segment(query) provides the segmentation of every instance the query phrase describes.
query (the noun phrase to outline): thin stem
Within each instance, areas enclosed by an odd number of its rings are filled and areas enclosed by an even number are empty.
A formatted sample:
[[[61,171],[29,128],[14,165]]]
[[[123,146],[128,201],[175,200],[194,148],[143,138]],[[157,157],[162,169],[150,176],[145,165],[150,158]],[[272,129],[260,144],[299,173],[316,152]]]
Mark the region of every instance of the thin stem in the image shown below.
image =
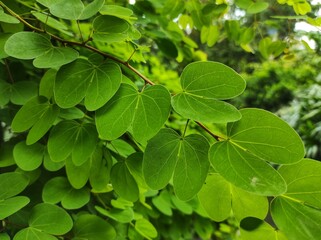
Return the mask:
[[[133,52],[127,60],[126,62],[128,63],[136,52],[137,51],[136,47]]]
[[[208,128],[201,123],[197,121],[195,121],[196,123],[208,133],[218,141],[219,141],[220,137],[211,132]]]
[[[77,20],[77,24],[80,36],[82,44],[83,43],[85,42],[80,28],[79,20]]]
[[[188,125],[188,124],[190,120],[191,119],[187,119],[184,130],[182,137],[184,138],[185,136]]]

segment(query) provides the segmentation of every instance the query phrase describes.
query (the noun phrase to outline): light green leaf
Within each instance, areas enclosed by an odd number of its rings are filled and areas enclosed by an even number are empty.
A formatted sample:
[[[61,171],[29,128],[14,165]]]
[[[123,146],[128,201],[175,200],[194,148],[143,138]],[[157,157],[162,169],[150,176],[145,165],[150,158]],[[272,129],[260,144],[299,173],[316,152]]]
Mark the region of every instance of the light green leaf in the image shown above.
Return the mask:
[[[239,120],[241,117],[241,115],[237,109],[233,106],[225,102],[216,100],[215,99],[201,98],[197,96],[186,93],[182,93],[175,95],[172,99],[172,105],[175,110],[184,117],[186,118],[204,122],[226,123],[226,122]]]
[[[251,240],[258,240],[256,239],[265,240],[288,240],[282,232],[273,228],[271,225],[264,221],[263,220],[252,217],[248,217],[248,218],[243,219],[240,224],[240,230],[242,239]]]
[[[165,189],[161,191],[161,192],[159,195],[152,198],[152,202],[155,207],[162,213],[168,216],[172,216],[173,214],[172,208],[174,207],[172,204],[171,198],[171,194]]]
[[[51,172],[55,172],[59,170],[63,167],[65,166],[65,162],[64,161],[58,162],[53,162],[50,157],[47,151],[46,151],[44,155],[43,165],[45,169]]]
[[[50,41],[46,36],[38,33],[30,32],[20,32],[13,34],[7,41],[5,45],[5,52],[10,56],[20,59],[32,59],[37,57],[43,54],[52,48],[51,42]]]
[[[135,225],[135,230],[139,233],[144,237],[148,239],[155,238],[157,237],[157,231],[155,227],[154,227],[152,223],[150,223],[147,219],[143,218],[141,219],[136,220]]]
[[[42,163],[43,158],[44,154],[44,146],[38,143],[36,143],[32,145],[28,145],[27,146],[25,142],[21,142],[17,144],[16,144],[13,151],[13,155],[16,163],[18,167],[25,171],[32,171],[38,168]]]
[[[282,230],[289,239],[294,240],[305,240],[318,239],[321,234],[321,213],[320,209],[313,208],[305,205],[301,202],[293,201],[290,199],[282,197],[278,197],[273,200],[271,207],[272,218],[280,230]]]
[[[109,210],[106,210],[98,206],[95,206],[95,209],[101,214],[121,223],[127,223],[131,222],[134,218],[134,213],[132,208],[121,209],[117,209],[113,208]]]
[[[46,52],[42,55],[37,57],[33,62],[33,65],[38,68],[56,68],[69,63],[73,61],[78,57],[79,53],[75,50],[71,48],[65,47],[52,47],[51,49]]]
[[[113,98],[102,108],[97,111],[96,116],[96,121],[97,129],[101,137],[108,140],[115,139],[125,133],[132,124],[133,136],[139,141],[146,141],[156,134],[166,121],[168,117],[170,109],[170,95],[167,89],[163,86],[157,85],[146,88],[143,92],[139,93],[133,86],[126,84],[121,84],[120,88]],[[141,128],[142,125],[146,127]]]
[[[0,239],[3,240],[10,240],[11,239],[9,235],[6,233],[0,233]]]
[[[21,22],[16,18],[10,15],[5,13],[2,7],[0,7],[0,22],[3,22],[13,24],[17,24]]]
[[[321,188],[319,184],[315,184],[321,182],[321,162],[310,159],[305,159],[292,165],[281,166],[278,171],[287,183],[287,191],[284,195],[296,200],[300,201],[305,204],[311,206],[315,208],[321,209]]]
[[[95,110],[101,107],[115,94],[119,87],[121,82],[121,72],[119,67],[117,64],[110,62],[101,62],[98,66],[93,64],[87,60],[83,59],[77,59],[77,60],[60,68],[57,74],[54,91],[56,100],[58,105],[63,108],[69,108],[74,106],[81,102],[82,99],[85,98],[85,106],[89,111]]]
[[[215,62],[194,62],[196,63],[189,64],[183,71],[181,75],[181,84],[183,91],[172,98],[172,105],[175,111],[176,111],[184,117],[199,121],[212,122],[223,122],[236,121],[241,117],[236,108],[226,103],[217,100],[230,99],[236,97],[244,91],[245,87],[245,82],[243,78],[232,69],[223,64]]]
[[[255,2],[254,1],[249,5],[250,6],[246,9],[249,14],[254,14],[262,12],[268,8],[269,6],[270,5],[266,2],[259,2],[261,1]]]
[[[44,232],[50,234],[61,235],[65,234],[70,231],[73,225],[72,219],[66,211],[58,206],[46,203],[40,203],[33,207],[30,215],[29,222],[29,226],[36,229]]]
[[[129,201],[130,201],[134,202],[138,200],[139,196],[139,191],[138,186],[135,180],[129,171],[127,166],[125,162],[118,162],[112,167],[111,172],[110,178],[115,192],[121,197]]]
[[[238,187],[247,191],[260,195],[264,195],[266,196],[283,194],[286,190],[286,186],[285,182],[278,172],[271,166],[263,160],[236,146],[232,143],[228,141],[223,142],[216,142],[210,149],[209,156],[212,164],[216,171],[228,181]]]
[[[103,15],[108,15],[123,19],[129,22],[133,19],[135,19],[135,17],[132,17],[133,13],[133,12],[131,9],[127,8],[117,5],[105,5],[100,9],[99,13]]]
[[[230,188],[230,184],[223,178],[218,174],[214,174],[208,176],[205,183],[202,188],[198,194],[198,197],[202,206],[211,219],[218,222],[222,221],[228,218],[231,214],[231,205],[232,197]]]
[[[31,228],[33,227],[29,227],[21,230],[14,236],[13,240],[33,240],[37,239],[46,240],[57,240],[57,238],[53,236],[41,231],[37,229]]]
[[[116,232],[112,225],[111,225],[106,221],[96,215],[84,214],[77,218],[74,224],[73,230],[74,234],[74,240],[84,240],[82,239],[91,240],[113,239],[115,239],[116,235]]]
[[[30,202],[29,198],[22,196],[17,196],[4,200],[0,200],[0,220],[4,219],[20,210],[20,209],[24,207]]]
[[[73,188],[78,189],[79,189],[83,188],[86,184],[89,178],[90,172],[90,163],[89,159],[81,165],[80,166],[76,166],[73,162],[70,157],[66,159],[66,165],[65,165],[67,177],[69,181]]]
[[[87,19],[95,15],[103,6],[105,2],[104,0],[94,0],[94,1],[86,5],[83,10],[79,18],[81,20]]]
[[[204,209],[207,213],[213,220],[218,222],[222,221],[226,219],[231,215],[231,211],[233,211],[233,214],[238,221],[244,218],[249,216],[256,217],[261,219],[265,218],[268,212],[268,201],[266,197],[255,195],[235,187],[228,182],[221,176],[218,174],[212,174],[207,177],[206,182],[203,186],[198,195],[200,202]]]
[[[28,178],[24,175],[19,173],[13,172],[9,172],[7,173],[1,173],[0,176],[0,181],[1,185],[0,192],[0,200],[3,200],[14,196],[20,193],[26,188],[29,183],[29,182]]]
[[[64,1],[58,0],[60,1],[56,1],[56,3],[50,4],[49,8],[51,14],[59,18],[71,20],[75,20],[79,19],[80,15],[81,15],[84,8],[84,5],[81,0],[72,0]]]
[[[303,158],[305,154],[305,151],[303,143],[298,134],[284,121],[275,115],[267,111],[260,109],[241,109],[242,119],[237,122],[228,124],[227,131],[228,136],[233,144],[235,144],[248,151],[259,158],[271,162],[283,164],[291,164],[297,162]]]
[[[175,192],[180,200],[188,200],[195,196],[202,186],[206,178],[209,166],[208,155],[209,144],[205,138],[200,135],[190,135],[186,137],[181,137],[174,131],[170,129],[162,129],[157,135],[148,142],[144,156],[143,167],[143,173],[148,186],[155,190],[163,188],[167,185],[173,174],[173,183]]]

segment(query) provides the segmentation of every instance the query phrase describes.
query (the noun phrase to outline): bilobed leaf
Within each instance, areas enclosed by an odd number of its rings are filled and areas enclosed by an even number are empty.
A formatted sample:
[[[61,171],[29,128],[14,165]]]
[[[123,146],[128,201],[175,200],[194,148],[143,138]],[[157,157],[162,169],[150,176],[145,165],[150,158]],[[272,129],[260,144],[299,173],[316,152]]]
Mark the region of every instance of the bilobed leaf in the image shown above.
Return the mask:
[[[143,236],[148,239],[155,238],[157,237],[157,231],[153,224],[146,219],[144,218],[136,220],[135,225],[135,230]]]
[[[278,172],[271,166],[263,160],[236,146],[228,141],[223,142],[216,142],[210,149],[209,156],[212,164],[216,171],[228,181],[238,187],[247,191],[260,195],[278,195],[284,193],[286,190],[286,186],[285,182]]]
[[[105,2],[104,0],[95,0],[85,6],[79,18],[81,20],[87,19],[95,15],[103,6]]]
[[[198,194],[198,197],[202,206],[211,219],[218,222],[222,221],[226,219],[230,216],[231,212],[231,204],[232,198],[230,190],[230,184],[223,178],[218,174],[214,174],[208,176],[205,183],[202,188]]]
[[[10,98],[11,102],[17,105],[23,105],[27,103],[30,99],[36,97],[38,94],[38,84],[32,81],[20,81],[13,84],[12,83],[11,90],[11,94]]]
[[[170,109],[170,95],[167,89],[162,86],[157,85],[146,88],[143,92],[139,93],[133,86],[126,84],[121,84],[121,86],[113,98],[102,108],[97,111],[96,116],[96,121],[97,129],[101,137],[109,140],[117,138],[126,132],[131,125],[133,129],[133,136],[139,141],[145,141],[155,135],[164,124],[168,117]],[[140,126],[146,126],[143,128]]]
[[[228,182],[221,176],[218,174],[212,174],[207,177],[206,182],[203,186],[198,195],[200,202],[204,209],[211,218],[216,221],[222,221],[226,219],[230,216],[232,209],[234,217],[239,221],[244,218],[249,216],[254,217],[261,219],[265,218],[268,212],[268,201],[266,197],[256,195],[245,191],[241,189],[234,186]]]
[[[112,167],[110,176],[113,187],[113,188],[118,195],[126,200],[134,202],[138,200],[139,196],[139,191],[138,186],[135,180],[129,171],[127,166],[125,162],[118,162]]]
[[[19,168],[20,168],[25,171],[32,171],[38,168],[41,164],[43,159],[44,153],[44,146],[38,143],[36,143],[32,145],[28,145],[27,146],[25,142],[19,142],[19,143],[15,145],[13,152],[14,157],[15,161]]]
[[[305,159],[295,164],[282,166],[278,170],[287,183],[287,191],[284,195],[302,202],[303,203],[312,207],[321,209],[321,189],[320,185],[315,183],[321,182],[321,162],[310,159]]]
[[[244,91],[245,87],[245,82],[243,78],[232,69],[223,64],[215,62],[194,62],[196,63],[189,64],[183,71],[181,75],[181,84],[183,91],[172,98],[172,105],[175,111],[176,111],[184,117],[195,120],[210,122],[225,122],[236,121],[241,117],[237,109],[230,105],[218,100],[230,99],[236,97]]]
[[[0,176],[0,181],[1,185],[0,192],[0,200],[3,200],[14,196],[20,193],[26,188],[29,183],[29,182],[28,178],[24,175],[19,173],[13,172],[9,172],[7,173],[1,173]]]
[[[184,138],[180,136],[174,131],[170,129],[162,129],[159,133],[148,142],[144,156],[143,167],[143,172],[147,185],[153,189],[157,190],[165,187],[173,176],[173,183],[175,192],[180,200],[188,200],[197,194],[205,180],[209,166],[209,163],[207,155],[209,146],[207,140],[203,137],[199,135],[190,135]]]
[[[292,240],[303,240],[318,239],[321,234],[321,213],[320,209],[313,208],[309,206],[305,205],[302,202],[294,201],[285,197],[278,197],[272,201],[271,209],[272,217],[278,228],[283,231],[288,238]]]
[[[44,185],[42,192],[42,198],[43,202],[48,203],[54,204],[59,203],[62,199],[70,190],[71,187],[66,177],[56,177],[51,179]]]
[[[2,200],[0,200],[0,220],[4,219],[13,214],[17,212],[22,208],[26,206],[30,201],[31,200],[27,197],[21,196],[17,196],[8,199]]]
[[[87,60],[83,59],[77,59],[77,60],[60,68],[57,74],[54,91],[56,100],[58,105],[63,108],[70,108],[81,102],[82,99],[85,98],[85,105],[88,110],[95,110],[103,106],[116,92],[120,86],[121,78],[121,72],[119,67],[117,64],[109,62],[101,62],[98,66],[93,64]]]
[[[65,234],[70,231],[73,225],[72,219],[66,211],[58,206],[46,203],[40,203],[33,207],[30,216],[29,221],[29,226],[36,229],[44,232],[50,234],[61,235]]]
[[[297,133],[284,121],[275,115],[267,111],[259,109],[241,109],[242,119],[237,122],[228,124],[227,133],[232,142],[250,152],[254,155],[269,162],[284,164],[291,164],[299,161],[305,156],[305,150],[302,141]]]
[[[112,225],[111,226],[108,222],[101,218],[95,215],[85,214],[79,216],[76,220],[74,224],[73,230],[74,236],[73,240],[80,240],[84,239],[89,240],[112,239],[116,238],[116,232]]]
[[[71,48],[65,47],[53,47],[50,49],[40,56],[39,56],[33,61],[33,65],[38,68],[56,68],[69,63],[73,61],[78,57],[79,53],[75,50]]]
[[[57,17],[70,20],[78,20],[84,8],[84,5],[81,0],[69,0],[67,1],[56,1],[56,3],[50,5],[49,8],[51,14]]]
[[[47,51],[51,49],[52,47],[50,40],[44,35],[38,33],[30,32],[19,32],[14,34],[7,40],[7,41],[5,45],[5,52],[10,56],[20,59],[32,59],[37,57],[43,54]]]

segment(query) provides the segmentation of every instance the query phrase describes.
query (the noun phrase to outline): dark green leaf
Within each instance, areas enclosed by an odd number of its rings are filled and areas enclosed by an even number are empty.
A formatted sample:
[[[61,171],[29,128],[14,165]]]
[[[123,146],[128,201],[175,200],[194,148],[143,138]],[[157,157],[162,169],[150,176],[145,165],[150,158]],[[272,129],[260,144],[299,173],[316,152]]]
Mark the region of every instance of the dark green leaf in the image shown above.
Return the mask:
[[[134,218],[134,213],[132,209],[132,208],[121,209],[117,209],[113,208],[109,210],[106,210],[98,206],[96,206],[95,209],[100,213],[105,216],[109,217],[112,219],[121,223],[127,223],[131,222]]]
[[[14,148],[13,153],[15,161],[19,168],[20,168],[25,171],[32,171],[38,168],[41,164],[43,159],[44,153],[44,146],[38,143],[36,143],[32,145],[28,145],[27,146],[25,142],[21,142],[17,144],[16,144]]]
[[[46,36],[38,33],[30,32],[20,32],[13,34],[7,41],[5,45],[5,52],[10,56],[21,59],[32,59],[37,57],[43,54],[52,48],[51,42],[50,41]]]
[[[74,234],[74,240],[84,240],[82,239],[91,240],[114,239],[115,239],[116,235],[115,229],[109,223],[95,215],[84,214],[80,216],[79,216],[75,222],[73,230]]]
[[[66,172],[67,176],[69,181],[73,188],[78,189],[79,189],[83,188],[86,184],[89,178],[90,172],[90,163],[89,159],[81,165],[80,166],[76,166],[73,162],[70,157],[66,159],[66,166],[65,164]]]
[[[112,184],[115,191],[119,196],[129,201],[130,201],[134,202],[138,200],[139,196],[139,190],[137,184],[135,180],[129,171],[127,166],[125,162],[118,162],[112,167],[111,172],[111,176],[110,174]]]
[[[20,193],[26,188],[29,183],[29,182],[28,178],[24,175],[19,173],[13,172],[9,172],[7,173],[1,173],[0,176],[0,181],[1,185],[0,192],[0,200],[3,200],[14,196]]]
[[[189,200],[200,190],[205,180],[209,166],[208,155],[209,144],[205,138],[199,135],[190,135],[183,138],[171,129],[162,129],[157,135],[148,142],[144,156],[143,171],[146,183],[153,189],[160,189],[166,186],[173,175],[173,183],[175,191],[179,199],[184,200]]]

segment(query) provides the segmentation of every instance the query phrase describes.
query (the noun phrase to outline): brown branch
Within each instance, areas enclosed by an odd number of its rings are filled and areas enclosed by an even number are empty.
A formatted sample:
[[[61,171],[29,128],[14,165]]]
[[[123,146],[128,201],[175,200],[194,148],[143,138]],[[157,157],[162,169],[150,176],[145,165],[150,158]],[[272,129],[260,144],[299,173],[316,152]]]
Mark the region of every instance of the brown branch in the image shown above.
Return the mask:
[[[197,121],[194,121],[203,129],[215,139],[218,141],[219,141],[220,137],[211,132],[208,128],[201,123]]]

